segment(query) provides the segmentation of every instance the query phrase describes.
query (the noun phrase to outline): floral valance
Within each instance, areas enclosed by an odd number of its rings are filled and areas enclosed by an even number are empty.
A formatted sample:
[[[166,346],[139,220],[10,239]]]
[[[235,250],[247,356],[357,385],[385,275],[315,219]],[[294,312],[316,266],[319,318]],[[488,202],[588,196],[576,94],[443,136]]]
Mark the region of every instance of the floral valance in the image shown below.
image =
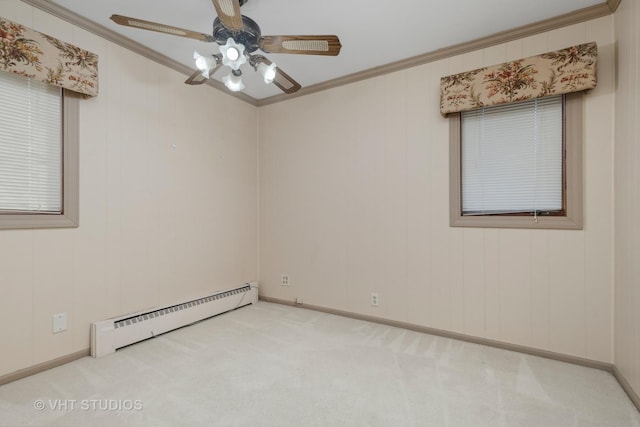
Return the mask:
[[[0,17],[0,70],[12,72],[92,97],[98,95],[98,56],[92,53],[21,25]]]
[[[597,82],[596,72],[597,46],[595,41],[536,56],[448,76],[441,79],[441,87],[440,110],[442,115],[489,106],[580,91],[595,87]]]

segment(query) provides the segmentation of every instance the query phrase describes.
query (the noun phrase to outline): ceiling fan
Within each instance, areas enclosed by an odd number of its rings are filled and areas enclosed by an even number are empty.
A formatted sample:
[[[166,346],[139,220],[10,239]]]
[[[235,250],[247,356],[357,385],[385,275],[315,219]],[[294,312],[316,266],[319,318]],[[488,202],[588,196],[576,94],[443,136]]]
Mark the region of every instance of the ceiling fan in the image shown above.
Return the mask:
[[[300,84],[261,54],[254,54],[258,49],[268,53],[323,55],[337,56],[342,46],[336,35],[308,35],[304,36],[288,35],[262,35],[260,28],[256,22],[240,13],[240,7],[249,0],[212,0],[217,16],[214,21],[212,35],[139,19],[118,15],[112,15],[111,20],[120,25],[169,34],[199,40],[205,42],[216,42],[220,47],[220,53],[205,57],[194,51],[194,57],[197,70],[184,82],[191,85],[201,84],[211,77],[221,66],[227,66],[231,69],[229,74],[222,79],[226,86],[230,91],[239,91],[243,89],[241,65],[247,63],[261,74],[266,84],[273,83],[285,93],[295,93],[301,88]]]

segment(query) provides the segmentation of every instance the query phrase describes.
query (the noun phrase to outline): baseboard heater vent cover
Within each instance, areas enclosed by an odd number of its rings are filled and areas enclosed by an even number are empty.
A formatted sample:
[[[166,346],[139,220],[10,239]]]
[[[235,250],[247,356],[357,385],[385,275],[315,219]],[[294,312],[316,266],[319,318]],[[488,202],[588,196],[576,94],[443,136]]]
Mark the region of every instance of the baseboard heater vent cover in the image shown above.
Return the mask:
[[[258,287],[256,282],[251,282],[240,287],[219,292],[197,299],[168,306],[135,313],[92,323],[91,328],[91,356],[96,358],[110,354],[121,348],[222,313],[250,304],[255,304],[258,300]]]

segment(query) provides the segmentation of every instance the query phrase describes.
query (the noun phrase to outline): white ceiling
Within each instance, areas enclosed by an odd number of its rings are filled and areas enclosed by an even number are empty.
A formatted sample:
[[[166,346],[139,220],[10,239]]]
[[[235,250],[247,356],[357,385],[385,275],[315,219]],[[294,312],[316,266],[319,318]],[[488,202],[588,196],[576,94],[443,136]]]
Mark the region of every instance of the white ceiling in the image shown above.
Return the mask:
[[[486,36],[598,4],[604,0],[438,0],[248,0],[240,11],[260,24],[263,35],[293,35],[334,34],[339,36],[343,47],[338,57],[322,56],[271,54],[265,55],[305,87]],[[76,0],[53,0],[52,2],[194,69],[193,53],[196,49],[202,54],[218,53],[217,45],[160,33],[120,26],[108,19],[113,13],[175,26],[210,34],[216,13],[210,0],[120,0],[98,1]],[[273,85],[265,85],[248,64],[243,66],[246,94],[256,99],[261,99],[282,93]],[[228,72],[220,68],[214,77],[220,79]]]

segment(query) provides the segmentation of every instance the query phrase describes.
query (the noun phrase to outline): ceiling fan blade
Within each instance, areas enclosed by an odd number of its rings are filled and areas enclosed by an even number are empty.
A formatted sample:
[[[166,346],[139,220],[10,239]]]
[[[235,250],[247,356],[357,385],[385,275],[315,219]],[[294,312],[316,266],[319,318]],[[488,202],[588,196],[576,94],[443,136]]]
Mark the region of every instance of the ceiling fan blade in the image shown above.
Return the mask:
[[[214,6],[221,23],[228,29],[239,31],[243,29],[242,16],[240,10],[240,4],[239,0],[212,0]]]
[[[207,78],[205,78],[200,70],[196,70],[185,82],[186,84],[193,85],[198,85],[202,84],[206,82]]]
[[[271,53],[299,54],[335,56],[339,54],[342,46],[337,36],[333,35],[300,36],[282,35],[277,35],[275,36],[264,36],[260,38],[259,45],[260,49],[266,52]]]
[[[206,42],[215,42],[214,38],[210,35],[176,27],[144,20],[113,14],[110,19],[120,25],[158,32],[178,36],[195,39]]]
[[[185,82],[186,84],[193,85],[199,85],[205,83],[207,79],[203,74],[202,70],[196,70]],[[217,65],[210,69],[209,74],[210,79],[218,69],[223,65],[220,61]]]
[[[285,93],[289,94],[297,92],[301,87],[301,85],[286,73],[276,66],[276,76],[274,79],[273,83]]]

